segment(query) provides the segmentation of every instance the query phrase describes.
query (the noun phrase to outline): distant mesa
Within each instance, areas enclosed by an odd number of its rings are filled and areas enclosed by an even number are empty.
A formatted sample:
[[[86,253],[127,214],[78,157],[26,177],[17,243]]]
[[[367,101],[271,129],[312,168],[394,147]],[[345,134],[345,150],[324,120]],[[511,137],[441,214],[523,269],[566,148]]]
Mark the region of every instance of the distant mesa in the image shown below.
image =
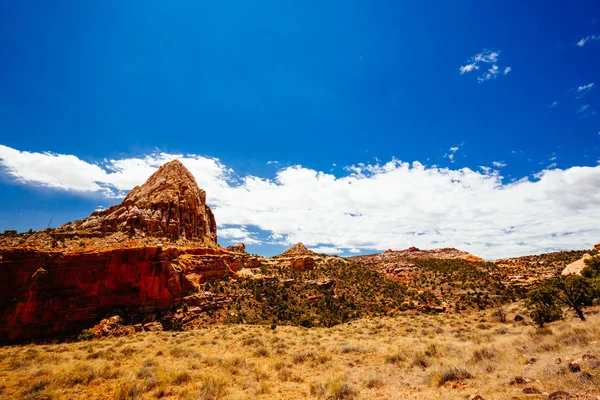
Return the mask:
[[[117,232],[124,232],[134,235],[148,235],[178,239],[182,237],[186,239],[202,239],[207,238],[216,243],[217,239],[217,225],[211,209],[206,203],[206,192],[199,188],[194,177],[179,160],[175,160],[162,165],[143,185],[134,187],[121,204],[113,206],[107,209],[95,212],[88,218],[64,225],[58,229],[101,233],[106,234]]]
[[[229,246],[226,247],[226,250],[232,252],[247,254],[245,246],[243,242],[238,242],[237,244]]]
[[[387,249],[382,253],[378,253],[367,255],[362,255],[351,257],[350,258],[358,261],[373,262],[379,262],[379,260],[389,262],[398,259],[398,260],[410,258],[427,258],[450,259],[461,259],[473,262],[487,262],[484,259],[473,255],[467,252],[459,250],[455,248],[439,248],[427,250],[422,250],[416,247],[412,246],[404,250],[397,250]]]

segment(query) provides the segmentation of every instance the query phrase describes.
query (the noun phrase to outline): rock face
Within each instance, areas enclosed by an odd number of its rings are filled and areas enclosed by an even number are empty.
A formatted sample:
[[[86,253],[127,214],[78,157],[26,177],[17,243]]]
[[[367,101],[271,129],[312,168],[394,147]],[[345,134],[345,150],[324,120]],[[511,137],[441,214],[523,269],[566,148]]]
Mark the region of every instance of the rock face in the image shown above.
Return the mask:
[[[202,239],[206,237],[217,243],[217,230],[215,218],[210,208],[206,203],[206,192],[199,188],[192,174],[185,168],[181,162],[174,160],[163,165],[141,186],[136,186],[126,197],[122,203],[104,210],[92,213],[89,218],[68,224],[64,228],[79,231],[107,233],[120,231],[129,233],[133,235],[140,233],[175,239],[182,237],[189,239]]]
[[[310,257],[301,257],[292,260],[291,265],[293,269],[301,271],[312,270],[315,268],[315,262],[314,258]]]
[[[226,276],[235,277],[238,269],[244,267],[245,256],[232,254],[221,249],[199,248],[182,248],[140,247],[87,253],[71,253],[18,250],[0,252],[0,342],[29,339],[79,331],[94,324],[117,308],[125,308],[142,313],[150,313],[170,309],[181,304],[184,297],[197,292],[201,283],[210,278],[220,279]]]

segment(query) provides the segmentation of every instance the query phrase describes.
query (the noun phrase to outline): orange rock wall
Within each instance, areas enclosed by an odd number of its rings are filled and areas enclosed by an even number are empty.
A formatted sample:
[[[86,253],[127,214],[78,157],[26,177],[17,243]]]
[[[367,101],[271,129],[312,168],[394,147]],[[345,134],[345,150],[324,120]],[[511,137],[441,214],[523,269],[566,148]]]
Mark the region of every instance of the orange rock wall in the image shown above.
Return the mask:
[[[70,253],[13,250],[0,252],[0,342],[29,339],[79,331],[92,325],[117,308],[134,309],[139,312],[154,312],[180,305],[182,297],[196,291],[199,284],[209,278],[221,279],[226,275],[235,276],[235,270],[243,266],[245,257],[214,249],[186,249],[151,247],[141,247],[90,253]]]

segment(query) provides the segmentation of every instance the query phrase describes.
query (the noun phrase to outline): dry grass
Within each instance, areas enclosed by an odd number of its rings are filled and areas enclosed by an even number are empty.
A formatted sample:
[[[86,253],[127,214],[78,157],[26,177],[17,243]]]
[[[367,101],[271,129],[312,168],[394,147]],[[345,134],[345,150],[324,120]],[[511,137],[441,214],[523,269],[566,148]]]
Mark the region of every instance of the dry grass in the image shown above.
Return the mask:
[[[404,315],[392,318],[363,319],[331,328],[306,328],[279,326],[273,331],[270,326],[222,325],[193,331],[144,333],[113,339],[96,339],[84,342],[38,345],[8,346],[0,348],[0,398],[5,399],[218,399],[276,398],[367,399],[409,398],[422,399],[461,399],[476,393],[486,398],[509,398],[523,396],[523,389],[528,386],[547,393],[564,390],[584,396],[595,394],[600,384],[600,307],[588,309],[588,322],[569,317],[539,330],[528,324],[511,322],[515,312],[524,313],[517,304],[506,308],[509,322],[501,323],[492,310],[478,313],[442,315]],[[528,380],[526,384],[508,384],[516,375]],[[580,370],[569,367],[569,362],[579,360]]]

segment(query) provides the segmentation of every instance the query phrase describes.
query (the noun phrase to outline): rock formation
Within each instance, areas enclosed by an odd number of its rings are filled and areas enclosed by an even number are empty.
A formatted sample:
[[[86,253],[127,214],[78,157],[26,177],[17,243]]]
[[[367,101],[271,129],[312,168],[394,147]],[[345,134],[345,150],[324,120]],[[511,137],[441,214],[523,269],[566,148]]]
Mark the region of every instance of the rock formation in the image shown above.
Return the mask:
[[[206,237],[217,243],[217,230],[215,218],[210,208],[206,203],[206,192],[199,188],[192,174],[185,168],[181,162],[174,160],[163,165],[141,186],[136,186],[126,197],[122,203],[101,211],[93,212],[89,218],[65,225],[62,229],[89,232],[99,232],[103,234],[120,231],[133,235],[137,234],[150,235],[175,239],[182,237],[189,239],[202,239]]]
[[[206,195],[189,172],[179,161],[173,161],[164,165],[141,186],[135,187],[122,203],[103,211],[93,213],[89,218],[68,224],[56,230],[46,230],[30,234],[26,239],[3,237],[0,245],[0,342],[28,339],[77,332],[92,326],[118,309],[127,309],[137,313],[154,313],[178,307],[188,297],[197,293],[201,283],[210,278],[235,277],[239,269],[260,266],[260,261],[240,252],[232,253],[216,246],[216,222],[210,209],[206,204]]]
[[[316,255],[316,253],[312,251],[307,249],[307,248],[303,243],[299,242],[290,247],[284,251],[281,255],[283,257],[294,257],[312,255]]]
[[[227,250],[231,252],[247,254],[244,243],[240,242],[239,242],[234,245],[226,247],[226,251]]]
[[[588,252],[582,258],[567,265],[561,273],[561,275],[565,276],[570,275],[581,275],[583,270],[583,269],[587,267],[586,260],[593,258]]]

